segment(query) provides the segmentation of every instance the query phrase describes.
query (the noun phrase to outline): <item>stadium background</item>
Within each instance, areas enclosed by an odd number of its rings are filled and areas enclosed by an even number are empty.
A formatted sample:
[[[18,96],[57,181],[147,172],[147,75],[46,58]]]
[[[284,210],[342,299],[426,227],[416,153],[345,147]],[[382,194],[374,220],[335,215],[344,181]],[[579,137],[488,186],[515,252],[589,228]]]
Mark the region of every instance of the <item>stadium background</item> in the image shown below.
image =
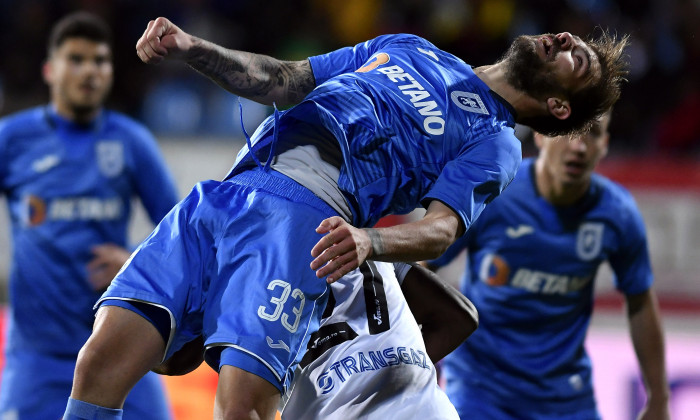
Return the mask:
[[[694,419],[700,408],[700,130],[700,0],[471,0],[271,0],[263,2],[248,0],[110,0],[0,0],[0,45],[4,46],[0,60],[0,116],[48,101],[48,95],[40,73],[48,31],[53,22],[67,12],[85,8],[104,16],[115,30],[115,85],[108,105],[147,123],[157,136],[184,196],[198,180],[223,177],[243,141],[239,122],[238,100],[182,65],[145,66],[135,57],[134,46],[149,19],[165,15],[185,30],[231,48],[247,50],[289,59],[298,59],[356,43],[383,33],[409,32],[421,35],[476,66],[497,60],[515,34],[568,31],[584,36],[598,26],[631,35],[629,82],[613,115],[610,156],[604,161],[600,171],[629,188],[637,199],[646,221],[666,334],[673,419]],[[611,287],[609,270],[603,269],[597,284],[596,312],[586,345],[593,359],[598,398],[605,420],[629,420],[640,403],[639,375],[623,317],[622,299]],[[191,375],[166,381],[178,420],[210,417],[216,376],[202,367]],[[11,247],[5,203],[0,206],[0,304],[6,302],[6,284]],[[269,108],[243,100],[243,119],[249,132],[270,112]],[[134,242],[144,237],[150,228],[141,211],[131,232]],[[441,272],[448,280],[457,282],[463,259]],[[526,156],[535,152],[527,129],[518,129]]]

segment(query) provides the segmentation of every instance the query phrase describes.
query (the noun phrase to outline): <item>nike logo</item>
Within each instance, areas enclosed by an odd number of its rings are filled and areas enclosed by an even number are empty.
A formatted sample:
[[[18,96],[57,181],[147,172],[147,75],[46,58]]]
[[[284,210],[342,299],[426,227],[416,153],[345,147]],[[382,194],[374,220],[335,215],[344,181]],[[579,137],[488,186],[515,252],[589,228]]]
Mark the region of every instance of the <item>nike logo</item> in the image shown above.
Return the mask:
[[[517,228],[509,227],[505,230],[507,237],[514,239],[518,238],[522,236],[534,233],[534,228],[528,225],[524,225],[520,224]]]
[[[34,171],[38,173],[42,173],[47,171],[57,165],[60,161],[59,157],[54,154],[50,154],[52,155],[47,155],[39,159],[34,161],[31,166]]]
[[[277,344],[273,342],[273,339],[268,336],[266,336],[266,340],[269,347],[275,349],[284,349],[289,353],[290,353],[290,349],[282,340],[278,340]]]

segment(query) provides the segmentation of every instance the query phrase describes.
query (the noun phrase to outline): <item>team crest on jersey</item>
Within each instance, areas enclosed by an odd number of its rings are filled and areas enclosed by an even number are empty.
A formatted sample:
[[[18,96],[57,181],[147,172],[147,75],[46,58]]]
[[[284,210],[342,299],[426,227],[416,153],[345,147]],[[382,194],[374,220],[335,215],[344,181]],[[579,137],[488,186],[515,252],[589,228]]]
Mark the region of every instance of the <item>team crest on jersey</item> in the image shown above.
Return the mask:
[[[96,153],[98,168],[103,175],[107,177],[113,177],[118,175],[121,173],[124,166],[124,156],[123,145],[120,141],[112,140],[105,140],[97,142],[96,146]]]
[[[577,237],[576,250],[578,256],[581,260],[590,261],[599,255],[602,247],[604,227],[603,223],[584,223],[579,228]]]
[[[453,91],[451,94],[451,98],[454,103],[460,108],[466,111],[480,114],[489,115],[489,113],[479,95],[474,93],[467,92],[461,91]]]

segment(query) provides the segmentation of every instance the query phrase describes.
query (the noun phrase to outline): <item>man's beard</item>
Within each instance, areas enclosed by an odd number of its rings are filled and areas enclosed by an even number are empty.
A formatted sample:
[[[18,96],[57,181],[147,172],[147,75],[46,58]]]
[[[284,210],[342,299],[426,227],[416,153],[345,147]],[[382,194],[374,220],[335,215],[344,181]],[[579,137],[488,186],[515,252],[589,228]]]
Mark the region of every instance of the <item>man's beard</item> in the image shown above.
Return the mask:
[[[557,84],[555,76],[552,71],[546,68],[545,63],[538,55],[535,48],[531,37],[525,36],[520,36],[513,41],[501,61],[505,62],[506,72],[506,80],[515,88],[534,98],[541,98],[563,92],[563,89]],[[559,50],[560,46],[557,39],[553,38],[551,57],[554,57]]]

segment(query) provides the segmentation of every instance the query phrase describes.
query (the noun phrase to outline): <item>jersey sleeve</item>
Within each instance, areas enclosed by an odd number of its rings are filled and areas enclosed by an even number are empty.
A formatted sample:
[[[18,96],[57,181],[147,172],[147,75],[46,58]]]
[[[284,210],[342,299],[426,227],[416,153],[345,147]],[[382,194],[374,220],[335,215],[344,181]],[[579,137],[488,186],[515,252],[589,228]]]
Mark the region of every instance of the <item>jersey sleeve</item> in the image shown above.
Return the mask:
[[[615,281],[617,289],[626,294],[637,294],[642,293],[649,289],[653,282],[653,275],[648,248],[646,232],[642,216],[632,197],[628,195],[627,200],[629,200],[628,209],[621,232],[620,248],[608,258],[615,276]]]
[[[173,177],[168,168],[153,135],[144,127],[139,127],[133,146],[135,151],[134,156],[135,161],[134,176],[138,195],[152,222],[157,225],[178,201],[177,189]]]
[[[396,43],[419,42],[420,38],[413,35],[405,34],[400,34],[396,35],[383,35],[368,41],[358,44],[353,47],[346,47],[321,55],[309,57],[309,61],[311,65],[317,86],[332,78],[341,74],[353,72],[364,66],[371,57],[383,47],[392,43]]]
[[[464,224],[466,232],[488,203],[498,196],[513,179],[522,159],[520,142],[515,136],[503,131],[491,136],[487,136],[466,144],[464,149],[456,159],[447,163],[441,172],[431,190],[422,198],[421,203],[425,208],[433,200],[439,200],[458,214]]]

